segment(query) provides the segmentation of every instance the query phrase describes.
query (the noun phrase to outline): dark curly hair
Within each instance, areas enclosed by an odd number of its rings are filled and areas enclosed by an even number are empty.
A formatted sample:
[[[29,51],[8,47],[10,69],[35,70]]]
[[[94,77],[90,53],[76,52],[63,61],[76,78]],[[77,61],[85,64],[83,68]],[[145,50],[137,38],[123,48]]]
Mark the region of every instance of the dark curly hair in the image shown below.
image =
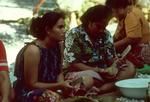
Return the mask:
[[[99,22],[105,19],[110,19],[112,17],[112,13],[111,9],[104,5],[97,5],[95,6],[94,6],[90,8],[82,15],[80,19],[82,23],[82,24],[85,28],[89,23],[90,22]]]
[[[41,17],[32,18],[32,20],[30,26],[30,31],[31,35],[35,37],[40,39],[44,39],[46,37],[47,33],[46,32],[46,28],[45,30],[46,27],[53,28],[53,27],[57,22],[60,18],[66,19],[65,18],[65,13],[61,11],[49,11],[46,13]]]
[[[105,5],[111,8],[116,8],[114,9],[121,8],[125,8],[129,5],[133,5],[132,4],[131,0],[106,0]]]

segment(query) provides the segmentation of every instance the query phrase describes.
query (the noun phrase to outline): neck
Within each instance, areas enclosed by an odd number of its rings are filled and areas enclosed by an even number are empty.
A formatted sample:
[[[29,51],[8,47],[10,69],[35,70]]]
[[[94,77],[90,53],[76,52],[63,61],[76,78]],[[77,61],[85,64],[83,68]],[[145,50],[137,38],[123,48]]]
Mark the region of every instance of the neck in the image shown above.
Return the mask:
[[[87,33],[90,39],[91,41],[92,39],[92,41],[96,39],[96,38],[97,37],[93,36],[93,32],[92,34],[88,28],[85,28],[85,30]]]
[[[37,44],[44,48],[50,48],[55,46],[57,44],[53,41],[48,39],[43,39],[45,40],[37,40]]]

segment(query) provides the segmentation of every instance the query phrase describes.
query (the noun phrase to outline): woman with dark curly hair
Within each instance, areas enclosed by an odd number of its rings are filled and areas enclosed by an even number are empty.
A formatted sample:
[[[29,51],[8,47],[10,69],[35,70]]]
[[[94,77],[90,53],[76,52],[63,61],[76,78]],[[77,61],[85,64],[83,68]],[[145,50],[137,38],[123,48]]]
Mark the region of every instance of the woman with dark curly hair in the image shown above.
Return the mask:
[[[31,33],[36,39],[33,41],[25,45],[18,54],[16,61],[15,68],[15,75],[17,79],[14,83],[14,89],[16,94],[16,98],[15,96],[17,102],[38,102],[38,101],[42,102],[46,102],[50,101],[55,100],[55,102],[59,102],[59,96],[55,92],[58,90],[68,89],[73,88],[69,85],[70,81],[65,81],[63,80],[63,76],[61,68],[62,67],[61,62],[61,55],[60,42],[64,40],[64,20],[65,18],[64,13],[52,11],[50,11],[46,13],[41,17],[33,18],[31,24],[30,29]]]

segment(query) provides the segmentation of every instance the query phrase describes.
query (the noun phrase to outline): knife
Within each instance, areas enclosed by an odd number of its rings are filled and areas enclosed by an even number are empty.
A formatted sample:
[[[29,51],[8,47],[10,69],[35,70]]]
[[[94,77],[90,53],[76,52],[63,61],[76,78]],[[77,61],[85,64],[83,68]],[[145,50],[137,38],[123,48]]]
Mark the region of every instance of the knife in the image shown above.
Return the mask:
[[[125,58],[127,54],[131,51],[131,45],[128,45],[125,49],[121,54],[121,58],[119,59],[121,59]]]

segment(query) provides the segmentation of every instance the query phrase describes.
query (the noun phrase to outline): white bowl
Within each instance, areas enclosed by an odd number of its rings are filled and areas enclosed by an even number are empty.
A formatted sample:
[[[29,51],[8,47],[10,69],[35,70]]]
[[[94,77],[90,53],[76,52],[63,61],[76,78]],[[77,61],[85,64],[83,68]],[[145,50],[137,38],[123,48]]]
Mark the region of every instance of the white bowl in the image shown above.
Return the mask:
[[[134,98],[144,98],[146,95],[146,90],[148,86],[148,82],[150,82],[150,78],[143,78],[145,79],[141,78],[136,78],[132,79],[128,79],[119,81],[114,84],[120,89],[120,90],[123,96],[124,95],[125,97]]]

